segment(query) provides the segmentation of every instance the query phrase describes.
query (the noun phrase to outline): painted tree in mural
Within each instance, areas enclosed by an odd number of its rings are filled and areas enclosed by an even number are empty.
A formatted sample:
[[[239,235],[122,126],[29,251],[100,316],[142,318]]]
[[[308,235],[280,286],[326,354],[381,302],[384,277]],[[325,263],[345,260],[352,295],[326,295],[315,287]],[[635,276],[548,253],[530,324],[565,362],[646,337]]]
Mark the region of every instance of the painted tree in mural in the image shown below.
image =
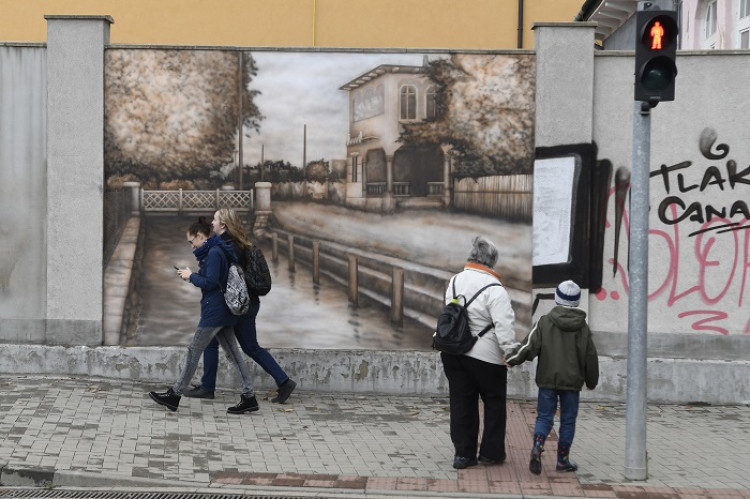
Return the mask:
[[[238,53],[229,51],[141,50],[109,49],[106,54],[105,103],[105,166],[107,176],[134,177],[142,181],[159,181],[204,179],[216,174],[220,167],[232,163],[236,144],[240,101],[238,77],[242,78],[242,117],[245,128],[259,131],[262,116],[255,103],[256,91],[248,90],[249,83],[258,71],[251,53],[241,53],[243,70],[240,76]]]
[[[481,55],[457,54],[448,58],[429,62],[428,77],[438,85],[436,120],[406,125],[401,137],[405,144],[438,144],[449,145],[456,156],[456,169],[453,173],[458,177],[465,177],[509,173],[530,173],[532,169],[534,122],[534,103],[535,69],[533,57],[524,55]]]

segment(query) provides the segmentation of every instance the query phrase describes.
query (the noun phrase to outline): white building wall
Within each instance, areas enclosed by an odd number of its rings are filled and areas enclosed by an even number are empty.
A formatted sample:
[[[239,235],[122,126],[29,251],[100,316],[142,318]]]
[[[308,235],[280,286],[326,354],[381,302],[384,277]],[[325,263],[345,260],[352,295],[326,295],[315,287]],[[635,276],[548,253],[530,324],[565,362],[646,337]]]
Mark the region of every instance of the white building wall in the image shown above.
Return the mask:
[[[742,45],[741,32],[750,30],[750,15],[745,15],[748,11],[747,6],[743,12],[742,8],[747,0],[684,0],[681,4],[682,40],[681,49],[686,50],[728,49],[750,48]],[[717,24],[716,31],[713,35],[708,35],[706,29],[706,22],[708,7],[715,2]]]

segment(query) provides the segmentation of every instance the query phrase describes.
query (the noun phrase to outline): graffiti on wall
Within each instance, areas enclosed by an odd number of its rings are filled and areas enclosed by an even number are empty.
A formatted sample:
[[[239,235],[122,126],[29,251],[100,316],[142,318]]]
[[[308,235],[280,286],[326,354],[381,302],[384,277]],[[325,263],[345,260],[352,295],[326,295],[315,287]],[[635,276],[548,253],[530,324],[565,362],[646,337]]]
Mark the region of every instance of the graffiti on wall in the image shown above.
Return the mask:
[[[706,128],[698,141],[699,160],[686,159],[669,165],[663,164],[650,173],[652,212],[649,234],[649,283],[650,323],[660,325],[665,332],[690,330],[695,332],[719,334],[750,334],[750,320],[747,304],[750,292],[750,211],[747,204],[750,197],[750,166],[742,167],[742,160],[731,157],[731,144],[717,143],[718,136],[714,130]],[[609,216],[606,223],[609,239],[618,238],[621,223],[626,237],[617,239],[608,262],[614,270],[612,278],[606,278],[602,289],[594,295],[603,307],[608,302],[626,306],[628,290],[627,261],[618,260],[618,247],[622,244],[627,251],[628,211],[626,207]],[[624,199],[622,185],[610,187],[609,196],[615,200],[614,205],[619,207]]]

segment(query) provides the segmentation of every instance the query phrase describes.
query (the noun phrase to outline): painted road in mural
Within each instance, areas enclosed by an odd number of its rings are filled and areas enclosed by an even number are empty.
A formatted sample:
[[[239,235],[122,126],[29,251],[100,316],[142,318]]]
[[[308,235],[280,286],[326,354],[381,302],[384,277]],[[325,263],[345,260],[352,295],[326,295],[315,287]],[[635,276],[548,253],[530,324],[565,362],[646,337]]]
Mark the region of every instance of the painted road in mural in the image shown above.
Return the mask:
[[[427,327],[407,318],[402,326],[395,326],[389,321],[387,308],[361,297],[359,307],[349,306],[346,288],[321,274],[320,285],[314,285],[309,267],[302,265],[295,265],[295,272],[288,272],[288,262],[282,251],[278,262],[271,262],[270,248],[265,248],[273,278],[273,287],[270,294],[262,298],[258,322],[258,340],[264,347],[291,347],[389,349],[430,349],[432,331]],[[156,216],[146,218],[145,257],[138,290],[140,307],[135,326],[128,336],[128,345],[149,346],[188,345],[198,322],[200,293],[198,288],[179,279],[172,266],[189,266],[196,271],[195,260],[185,239],[185,229],[194,221],[194,217]]]

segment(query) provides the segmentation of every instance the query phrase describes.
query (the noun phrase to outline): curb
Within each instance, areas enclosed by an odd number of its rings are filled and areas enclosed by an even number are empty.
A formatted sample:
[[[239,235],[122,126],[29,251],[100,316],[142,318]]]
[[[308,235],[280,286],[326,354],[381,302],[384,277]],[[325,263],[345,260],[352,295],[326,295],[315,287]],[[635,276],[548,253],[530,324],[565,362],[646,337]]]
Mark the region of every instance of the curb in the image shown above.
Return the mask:
[[[204,493],[209,497],[214,494],[235,494],[239,496],[288,497],[292,495],[312,498],[361,499],[404,498],[406,493],[410,497],[450,499],[532,499],[538,496],[522,496],[518,495],[427,491],[372,489],[368,490],[352,489],[337,489],[314,487],[268,486],[202,482],[180,480],[178,485],[172,480],[131,477],[110,474],[42,468],[9,466],[0,462],[0,487],[37,488],[63,488],[67,490],[81,490],[92,492],[99,490],[141,493],[154,492],[162,494],[171,493],[179,494],[192,493]],[[539,496],[539,499],[549,499],[549,496]]]
[[[16,467],[6,465],[0,466],[0,485],[8,487],[133,487],[156,487],[163,488],[168,487],[182,490],[186,488],[206,488],[210,486],[210,482],[189,481],[181,480],[179,484],[185,484],[185,487],[175,485],[175,481],[171,480],[133,477],[124,477],[120,475],[66,470],[56,470],[52,468]]]

